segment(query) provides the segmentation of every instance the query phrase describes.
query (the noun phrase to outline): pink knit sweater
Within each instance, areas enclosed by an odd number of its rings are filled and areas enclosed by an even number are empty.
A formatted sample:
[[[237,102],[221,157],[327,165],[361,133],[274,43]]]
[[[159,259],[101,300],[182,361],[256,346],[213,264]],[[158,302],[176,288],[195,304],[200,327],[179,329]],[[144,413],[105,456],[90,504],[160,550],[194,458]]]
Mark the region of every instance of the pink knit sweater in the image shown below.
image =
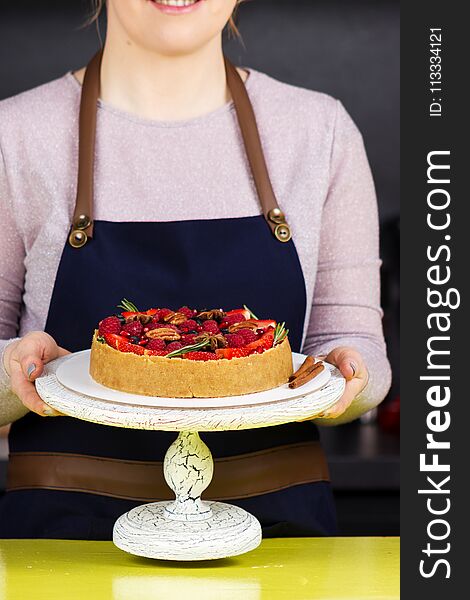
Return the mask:
[[[308,305],[304,330],[303,351],[322,354],[340,345],[353,346],[362,353],[370,373],[369,385],[337,423],[348,421],[373,408],[383,399],[390,385],[390,370],[386,355],[381,323],[377,207],[374,186],[361,135],[340,102],[326,95],[288,85],[251,69],[246,85],[256,113],[269,170],[280,206],[286,211],[305,277]],[[0,240],[0,340],[0,353],[12,338],[44,327],[60,257],[68,232],[75,201],[78,141],[77,134],[80,84],[70,72],[61,78],[0,103],[0,213],[3,219]],[[94,212],[95,219],[113,221],[161,221],[252,216],[261,212],[247,164],[232,102],[196,119],[168,122],[143,119],[100,101],[98,112]],[[8,376],[0,366],[0,423],[12,422],[27,411],[11,391]]]

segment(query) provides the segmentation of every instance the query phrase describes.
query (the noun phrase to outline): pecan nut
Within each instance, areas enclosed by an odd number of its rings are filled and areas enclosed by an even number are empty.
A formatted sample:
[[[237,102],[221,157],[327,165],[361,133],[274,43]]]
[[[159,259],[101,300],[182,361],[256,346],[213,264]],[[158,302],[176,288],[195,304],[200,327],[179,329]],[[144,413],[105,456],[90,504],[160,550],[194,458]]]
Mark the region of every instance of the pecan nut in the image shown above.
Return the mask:
[[[228,329],[230,333],[232,333],[236,332],[241,329],[249,329],[256,332],[259,328],[259,324],[255,321],[251,319],[249,320],[245,320],[234,324],[229,326]]]
[[[162,319],[167,323],[169,323],[175,325],[179,325],[186,321],[188,318],[184,313],[178,312],[171,312],[173,313],[169,313]]]
[[[170,327],[160,327],[162,328],[157,328],[146,332],[145,335],[147,338],[154,339],[161,339],[165,341],[176,341],[181,338],[180,334],[174,329]]]
[[[153,318],[152,316],[143,314],[139,314],[135,315],[129,316],[125,318],[125,323],[127,324],[135,321],[139,321],[144,325],[148,324]]]

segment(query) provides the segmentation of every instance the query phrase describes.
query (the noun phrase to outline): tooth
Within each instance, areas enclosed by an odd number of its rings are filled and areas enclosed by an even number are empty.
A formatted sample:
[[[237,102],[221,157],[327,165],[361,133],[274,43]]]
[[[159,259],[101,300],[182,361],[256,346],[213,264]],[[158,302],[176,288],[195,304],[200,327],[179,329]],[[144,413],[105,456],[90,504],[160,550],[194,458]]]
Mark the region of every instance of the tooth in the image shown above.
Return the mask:
[[[181,7],[190,6],[196,3],[198,1],[196,0],[155,0],[153,1],[164,6]]]

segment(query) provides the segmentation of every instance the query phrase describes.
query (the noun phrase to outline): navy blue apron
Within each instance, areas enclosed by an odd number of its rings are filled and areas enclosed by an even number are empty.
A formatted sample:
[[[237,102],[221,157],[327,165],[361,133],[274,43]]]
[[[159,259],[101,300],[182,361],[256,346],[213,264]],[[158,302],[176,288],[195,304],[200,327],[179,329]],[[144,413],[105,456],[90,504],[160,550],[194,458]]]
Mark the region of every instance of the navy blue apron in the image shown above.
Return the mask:
[[[113,312],[122,298],[127,297],[143,309],[154,306],[176,309],[184,304],[198,308],[223,307],[227,309],[248,305],[256,314],[286,322],[293,351],[300,351],[306,308],[306,291],[301,267],[293,240],[283,243],[274,237],[262,214],[250,217],[162,222],[94,222],[93,239],[78,250],[66,242],[61,259],[50,304],[45,330],[62,346],[73,352],[89,348],[93,331],[99,321]],[[82,492],[45,489],[9,490],[0,502],[0,536],[23,538],[112,539],[112,525],[121,514],[142,502],[121,499]],[[9,438],[10,452],[52,452],[143,461],[161,461],[177,434],[171,432],[135,430],[103,426],[67,417],[44,418],[31,412],[12,425]],[[332,535],[336,530],[335,514],[329,481],[318,481],[248,498],[227,500],[252,512],[261,522],[264,536]],[[311,421],[252,430],[200,433],[215,458],[239,455],[279,446],[318,439],[318,430]]]

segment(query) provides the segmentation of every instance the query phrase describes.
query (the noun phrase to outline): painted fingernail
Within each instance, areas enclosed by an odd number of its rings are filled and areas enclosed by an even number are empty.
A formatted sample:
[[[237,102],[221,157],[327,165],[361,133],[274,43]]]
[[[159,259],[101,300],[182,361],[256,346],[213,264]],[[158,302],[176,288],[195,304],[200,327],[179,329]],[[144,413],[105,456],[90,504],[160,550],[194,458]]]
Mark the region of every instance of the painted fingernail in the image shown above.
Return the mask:
[[[36,365],[33,363],[29,365],[27,369],[27,373],[28,379],[31,379],[31,377],[33,373],[36,369]]]
[[[353,376],[355,376],[357,372],[357,367],[355,363],[351,361],[350,364],[350,366],[353,372]]]

